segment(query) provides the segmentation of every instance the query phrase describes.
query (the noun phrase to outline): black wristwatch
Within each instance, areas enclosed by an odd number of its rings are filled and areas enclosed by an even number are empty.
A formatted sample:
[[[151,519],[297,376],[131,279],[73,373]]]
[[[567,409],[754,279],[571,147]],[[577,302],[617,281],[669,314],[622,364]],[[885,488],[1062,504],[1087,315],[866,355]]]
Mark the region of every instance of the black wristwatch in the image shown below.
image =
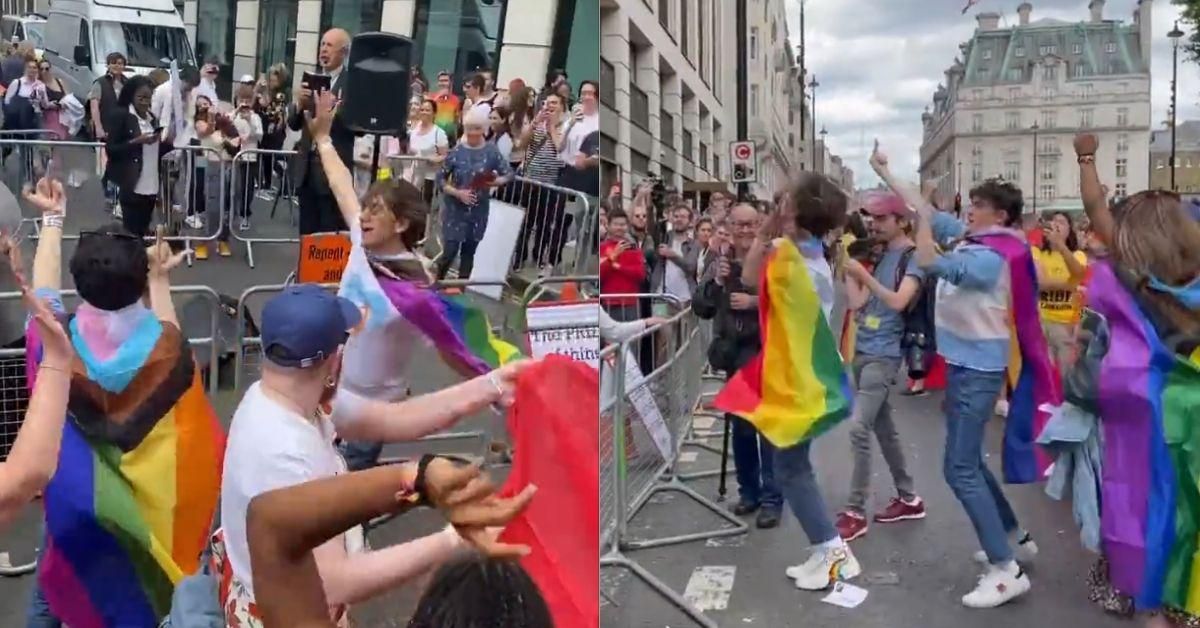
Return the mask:
[[[418,463],[417,472],[413,487],[414,491],[419,498],[418,504],[430,505],[431,503],[426,491],[426,474],[429,464],[435,459],[440,458],[448,460],[457,464],[470,464],[469,460],[457,456],[434,454],[424,454],[420,459]]]

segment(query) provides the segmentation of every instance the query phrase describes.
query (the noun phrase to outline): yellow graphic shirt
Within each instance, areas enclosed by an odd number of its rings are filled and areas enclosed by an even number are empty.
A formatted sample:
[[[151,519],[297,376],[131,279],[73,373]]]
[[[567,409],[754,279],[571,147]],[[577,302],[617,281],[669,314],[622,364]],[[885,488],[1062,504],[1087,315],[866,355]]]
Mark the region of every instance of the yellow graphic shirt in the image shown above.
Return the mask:
[[[1079,320],[1082,307],[1082,302],[1078,288],[1078,282],[1072,282],[1072,288],[1064,290],[1041,290],[1039,294],[1039,307],[1041,319],[1045,322],[1053,323],[1072,324]],[[1035,247],[1032,251],[1040,276],[1057,283],[1070,282],[1070,273],[1062,254],[1055,251],[1045,251]],[[1086,266],[1087,258],[1085,252],[1077,251],[1073,254],[1080,264]]]

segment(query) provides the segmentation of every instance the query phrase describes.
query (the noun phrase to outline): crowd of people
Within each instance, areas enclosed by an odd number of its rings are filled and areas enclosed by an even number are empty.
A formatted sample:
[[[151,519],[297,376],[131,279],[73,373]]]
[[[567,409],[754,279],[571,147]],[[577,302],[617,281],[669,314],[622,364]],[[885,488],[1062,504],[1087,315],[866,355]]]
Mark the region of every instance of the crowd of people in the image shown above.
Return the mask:
[[[1196,535],[1195,464],[1188,458],[1200,368],[1194,349],[1200,342],[1195,287],[1200,278],[1200,224],[1175,193],[1148,190],[1123,199],[1110,199],[1096,172],[1097,139],[1083,134],[1076,139],[1084,213],[1029,213],[1020,188],[1002,180],[986,180],[971,190],[965,203],[940,201],[932,184],[919,191],[896,178],[878,145],[869,162],[886,189],[853,198],[820,176],[805,174],[769,202],[739,202],[719,191],[699,216],[688,199],[655,191],[653,179],[640,184],[627,211],[616,187],[601,216],[601,282],[610,342],[664,321],[653,316],[664,305],[713,321],[706,348],[709,367],[730,377],[764,350],[759,308],[765,260],[785,240],[798,248],[825,316],[819,325],[833,325],[835,294],[847,307],[843,329],[831,329],[851,383],[850,472],[848,502],[835,511],[825,505],[810,458],[811,439],[777,446],[748,418],[727,413],[739,498],[731,510],[740,516],[755,513],[757,528],[775,528],[786,505],[794,513],[813,548],[806,559],[786,571],[799,589],[820,590],[863,571],[849,544],[867,533],[871,525],[924,519],[927,507],[905,459],[908,448],[894,411],[893,386],[906,373],[911,381],[902,394],[926,395],[926,382],[945,378],[943,476],[979,539],[983,573],[961,602],[972,609],[1001,606],[1031,589],[1027,567],[1039,550],[1003,492],[1002,484],[1047,481],[1047,494],[1060,499],[1069,491],[1084,545],[1101,556],[1089,577],[1090,598],[1111,613],[1144,615],[1148,626],[1200,626],[1188,579]],[[997,415],[1004,421],[1003,479],[993,473],[983,456],[985,426]],[[891,496],[871,512],[873,447],[877,441],[891,475]],[[642,344],[642,370],[654,368],[653,348]],[[1137,344],[1138,359],[1117,342]]]

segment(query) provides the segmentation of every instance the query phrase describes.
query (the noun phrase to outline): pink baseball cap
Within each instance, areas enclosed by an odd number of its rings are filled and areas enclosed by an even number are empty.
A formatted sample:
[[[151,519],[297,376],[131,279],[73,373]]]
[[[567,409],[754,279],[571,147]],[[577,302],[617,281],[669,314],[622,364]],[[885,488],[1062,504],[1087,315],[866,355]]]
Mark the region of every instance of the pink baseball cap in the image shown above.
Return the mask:
[[[908,208],[903,199],[899,195],[888,193],[875,193],[867,196],[864,200],[864,210],[872,216],[877,217],[892,215],[902,218],[908,218],[912,216],[912,212]]]

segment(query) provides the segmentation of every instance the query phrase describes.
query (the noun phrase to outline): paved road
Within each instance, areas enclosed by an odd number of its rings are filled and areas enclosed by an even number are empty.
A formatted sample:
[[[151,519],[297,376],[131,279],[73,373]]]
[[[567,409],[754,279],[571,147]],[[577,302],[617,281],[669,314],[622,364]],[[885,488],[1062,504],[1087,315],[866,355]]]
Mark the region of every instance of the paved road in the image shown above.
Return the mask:
[[[940,475],[944,419],[939,412],[940,396],[900,400],[895,409],[918,490],[926,500],[930,515],[922,521],[876,526],[852,545],[866,575],[854,582],[870,590],[867,600],[852,611],[821,602],[822,594],[800,591],[783,575],[786,567],[804,560],[807,540],[790,512],[779,529],[764,531],[753,529],[748,535],[631,552],[630,556],[679,592],[684,592],[695,569],[704,566],[736,567],[726,608],[708,613],[723,627],[750,626],[777,628],[808,626],[853,626],[857,628],[977,628],[1073,626],[1104,628],[1130,625],[1108,617],[1087,601],[1085,579],[1093,558],[1081,547],[1068,503],[1053,502],[1036,486],[1007,487],[1007,492],[1023,525],[1029,528],[1043,551],[1030,571],[1034,588],[1027,596],[1007,606],[989,611],[973,611],[962,607],[958,599],[974,585],[978,570],[970,555],[979,548],[969,522]],[[602,588],[616,605],[602,597],[602,626],[606,628],[678,628],[695,624],[623,569],[602,569]],[[684,497],[667,493],[654,498],[632,522],[630,529],[635,538],[651,538],[721,527],[720,520]],[[846,500],[851,468],[847,425],[843,425],[817,442],[814,461],[823,493],[834,509]],[[871,508],[881,508],[890,495],[890,475],[878,453],[873,468],[876,493]],[[1000,420],[990,428],[987,449],[993,469],[999,467]],[[716,469],[720,457],[704,452],[681,470]],[[715,478],[690,483],[705,496],[717,497]],[[728,505],[736,499],[736,483],[730,475]],[[711,440],[719,448],[719,437]]]
[[[255,247],[256,269],[249,268],[244,257],[245,248],[235,242],[233,256],[229,258],[212,257],[176,271],[171,279],[175,285],[196,284],[211,286],[221,293],[236,296],[251,285],[281,283],[295,265],[297,254],[295,244],[270,244]],[[405,625],[414,600],[411,591],[399,591],[358,607],[355,614],[360,626],[380,628]],[[69,189],[68,234],[112,220],[100,208],[101,192],[92,176],[82,187]],[[0,533],[0,551],[9,551],[13,563],[25,562],[31,556],[40,532],[37,505],[30,507],[16,523]],[[0,579],[0,628],[23,626],[25,606],[33,580],[32,575],[20,578]],[[417,512],[371,533],[370,541],[374,546],[383,546],[414,538],[440,527],[435,517]],[[414,362],[424,367],[413,369],[413,388],[416,393],[432,391],[454,383],[458,378],[444,366],[431,350],[418,357]],[[275,220],[269,219],[270,203],[259,199],[255,206],[252,233],[280,236],[294,235],[285,203],[281,202]],[[421,446],[391,447],[384,455],[398,455],[420,450],[437,450],[473,454],[482,452],[482,440],[464,441]],[[509,302],[498,303],[474,296],[475,302],[486,308],[494,325],[517,325],[516,307]],[[487,413],[465,419],[457,429],[496,432],[502,429],[502,419]],[[213,401],[226,424],[237,401],[230,377]],[[14,159],[3,174],[5,184],[14,185]],[[5,342],[20,334],[10,323],[3,331],[8,334],[1,342]],[[257,314],[265,297],[249,302],[250,309]],[[64,246],[64,266],[73,249],[73,242]],[[77,164],[86,162],[83,155],[73,155],[71,161]],[[32,243],[28,243],[26,260],[32,260]],[[13,384],[0,381],[0,391]],[[64,278],[64,287],[70,287],[69,276]],[[207,322],[200,322],[200,329],[207,329]],[[13,315],[10,307],[7,318],[12,321]],[[12,288],[0,283],[0,290]],[[0,304],[0,314],[6,313]]]

